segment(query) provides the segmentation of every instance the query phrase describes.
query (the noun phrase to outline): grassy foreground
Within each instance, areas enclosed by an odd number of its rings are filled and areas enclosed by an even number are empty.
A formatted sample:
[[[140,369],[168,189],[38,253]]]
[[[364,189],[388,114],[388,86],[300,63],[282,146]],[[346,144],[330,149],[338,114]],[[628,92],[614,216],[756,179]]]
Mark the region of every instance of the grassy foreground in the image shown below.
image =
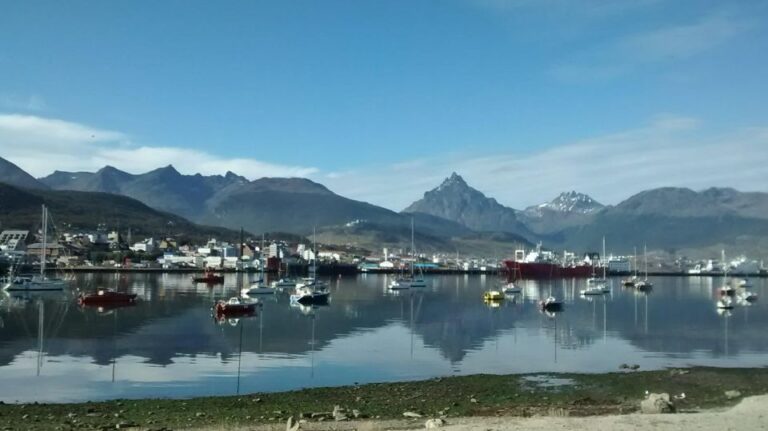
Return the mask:
[[[685,398],[675,402],[680,410],[694,410],[735,404],[740,398],[727,398],[724,391],[737,390],[744,396],[768,393],[768,369],[693,368],[658,371],[591,374],[481,375],[439,378],[424,381],[310,389],[279,393],[262,393],[228,397],[208,397],[183,400],[153,399],[79,403],[75,404],[0,404],[0,430],[19,429],[62,430],[77,429],[120,429],[132,426],[154,430],[217,426],[224,427],[283,423],[291,416],[309,421],[333,421],[332,411],[336,405],[344,408],[351,419],[355,409],[360,418],[385,419],[403,419],[403,412],[413,412],[428,417],[448,416],[545,415],[593,415],[636,412],[645,392],[667,392],[671,395],[685,393]],[[568,384],[551,386],[539,383],[552,380],[567,379]]]

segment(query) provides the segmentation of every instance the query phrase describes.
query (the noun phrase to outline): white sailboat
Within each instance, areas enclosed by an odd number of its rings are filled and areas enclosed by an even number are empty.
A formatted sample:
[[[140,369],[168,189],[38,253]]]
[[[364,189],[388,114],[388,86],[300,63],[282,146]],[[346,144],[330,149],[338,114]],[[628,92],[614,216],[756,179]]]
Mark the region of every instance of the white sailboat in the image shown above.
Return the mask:
[[[315,231],[313,228],[313,264],[311,272],[312,277],[304,278],[295,285],[295,290],[290,296],[291,303],[305,304],[324,304],[328,302],[330,294],[326,283],[316,278],[317,268],[316,264],[317,260],[317,249],[315,237]]]
[[[412,238],[411,251],[413,260],[410,266],[411,267],[410,276],[406,277],[401,276],[392,281],[389,286],[389,289],[396,290],[400,290],[414,288],[423,288],[427,287],[426,281],[424,280],[422,276],[416,277],[415,275],[416,255],[415,250],[414,227],[414,221],[412,217],[411,224],[411,240]]]
[[[265,279],[265,267],[266,263],[264,257],[264,238],[262,235],[262,239],[260,255],[260,264],[261,268],[260,277],[256,282],[252,284],[247,288],[241,289],[241,294],[244,296],[256,295],[273,294],[276,292],[276,288],[270,286],[266,284]]]
[[[42,205],[42,247],[40,261],[40,274],[32,277],[12,277],[3,288],[8,291],[56,291],[63,290],[68,284],[67,280],[56,278],[50,278],[45,274],[46,268],[47,246],[48,212],[46,205]]]
[[[647,252],[647,248],[644,243],[644,272],[645,272],[643,280],[640,280],[635,283],[635,289],[642,291],[647,291],[652,289],[653,285],[648,279],[648,267]]]
[[[591,277],[588,281],[588,284],[592,284],[592,286],[588,286],[587,288],[580,291],[581,295],[587,296],[594,295],[602,295],[606,293],[610,292],[610,290],[607,286],[606,269],[607,266],[605,260],[606,247],[605,246],[605,237],[603,237],[602,242],[602,253],[601,258],[602,262],[603,272],[602,278]]]

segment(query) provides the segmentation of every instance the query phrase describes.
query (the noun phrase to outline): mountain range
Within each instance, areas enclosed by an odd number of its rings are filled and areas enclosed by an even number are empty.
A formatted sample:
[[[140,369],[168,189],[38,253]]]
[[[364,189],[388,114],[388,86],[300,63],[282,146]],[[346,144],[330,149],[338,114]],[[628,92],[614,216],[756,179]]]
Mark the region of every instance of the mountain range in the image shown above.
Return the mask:
[[[178,215],[198,223],[236,229],[243,228],[254,233],[282,231],[306,235],[316,228],[321,241],[350,244],[372,249],[385,246],[407,245],[410,241],[410,226],[412,219],[416,226],[417,249],[450,251],[464,249],[480,251],[486,248],[503,255],[521,244],[528,246],[539,240],[549,247],[584,251],[597,249],[604,235],[612,252],[627,252],[646,242],[651,248],[689,252],[723,248],[764,254],[768,239],[768,193],[739,191],[725,188],[712,188],[698,192],[684,188],[658,188],[637,193],[616,205],[602,205],[588,195],[574,191],[564,192],[550,201],[519,210],[505,206],[471,186],[456,172],[399,213],[367,203],[346,198],[311,180],[300,178],[262,178],[251,181],[230,171],[222,176],[184,175],[169,166],[141,174],[131,174],[108,166],[96,172],[57,172],[36,180],[11,163],[0,159],[0,181],[28,189],[110,193],[130,197],[158,210]]]

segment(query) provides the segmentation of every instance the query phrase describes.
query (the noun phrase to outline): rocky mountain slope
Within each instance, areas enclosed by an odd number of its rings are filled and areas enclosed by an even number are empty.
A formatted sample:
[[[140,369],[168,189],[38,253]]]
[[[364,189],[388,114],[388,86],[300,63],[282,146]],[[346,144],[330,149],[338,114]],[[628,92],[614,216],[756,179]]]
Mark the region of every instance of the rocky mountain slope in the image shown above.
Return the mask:
[[[456,222],[472,230],[483,232],[507,232],[530,238],[534,236],[530,231],[517,217],[517,213],[514,209],[506,207],[498,203],[495,199],[487,197],[481,192],[469,186],[459,174],[454,173],[436,188],[425,193],[423,198],[410,205],[403,212],[428,214]]]

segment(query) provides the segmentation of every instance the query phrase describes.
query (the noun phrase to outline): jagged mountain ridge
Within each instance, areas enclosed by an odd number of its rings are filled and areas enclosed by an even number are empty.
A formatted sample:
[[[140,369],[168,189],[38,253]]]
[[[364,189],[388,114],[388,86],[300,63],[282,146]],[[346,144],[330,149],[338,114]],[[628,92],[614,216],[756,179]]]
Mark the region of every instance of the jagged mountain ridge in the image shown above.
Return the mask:
[[[22,169],[13,163],[0,157],[0,182],[24,188],[44,190],[48,188],[46,185],[39,181]]]
[[[145,204],[160,209],[172,208],[176,214],[194,209],[193,220],[233,228],[245,227],[252,232],[279,231],[307,234],[315,227],[334,227],[340,233],[354,230],[355,235],[361,235],[361,228],[345,229],[346,224],[355,220],[365,221],[360,226],[374,226],[378,236],[406,231],[414,214],[428,214],[432,219],[417,219],[417,233],[434,237],[436,246],[451,238],[466,239],[481,248],[484,239],[477,232],[510,232],[519,236],[521,231],[528,240],[541,240],[548,246],[581,250],[596,249],[603,234],[608,236],[613,251],[625,251],[644,241],[650,248],[659,247],[683,249],[694,247],[711,247],[731,244],[768,243],[768,194],[759,192],[741,192],[728,188],[711,188],[699,192],[683,188],[667,187],[639,192],[617,205],[604,207],[586,195],[567,191],[546,204],[520,211],[505,207],[470,186],[456,173],[401,213],[339,196],[320,184],[301,178],[267,178],[251,181],[232,173],[222,176],[183,175],[169,166],[139,175],[130,174],[108,166],[95,173],[56,172],[45,179],[54,188],[93,188],[117,194],[149,194],[158,198]],[[425,212],[422,205],[436,203],[439,211]],[[407,238],[387,238],[388,242],[396,243]]]
[[[527,238],[533,237],[532,233],[517,217],[517,211],[499,204],[495,199],[487,197],[481,192],[469,186],[460,175],[454,172],[437,187],[425,193],[423,198],[413,203],[401,212],[424,213],[454,221],[473,230],[483,232],[508,232]]]
[[[594,214],[602,210],[604,206],[586,194],[572,191],[562,193],[552,200],[538,205],[530,206],[517,214],[530,230],[539,235],[545,235],[560,231],[564,229],[589,223]]]

